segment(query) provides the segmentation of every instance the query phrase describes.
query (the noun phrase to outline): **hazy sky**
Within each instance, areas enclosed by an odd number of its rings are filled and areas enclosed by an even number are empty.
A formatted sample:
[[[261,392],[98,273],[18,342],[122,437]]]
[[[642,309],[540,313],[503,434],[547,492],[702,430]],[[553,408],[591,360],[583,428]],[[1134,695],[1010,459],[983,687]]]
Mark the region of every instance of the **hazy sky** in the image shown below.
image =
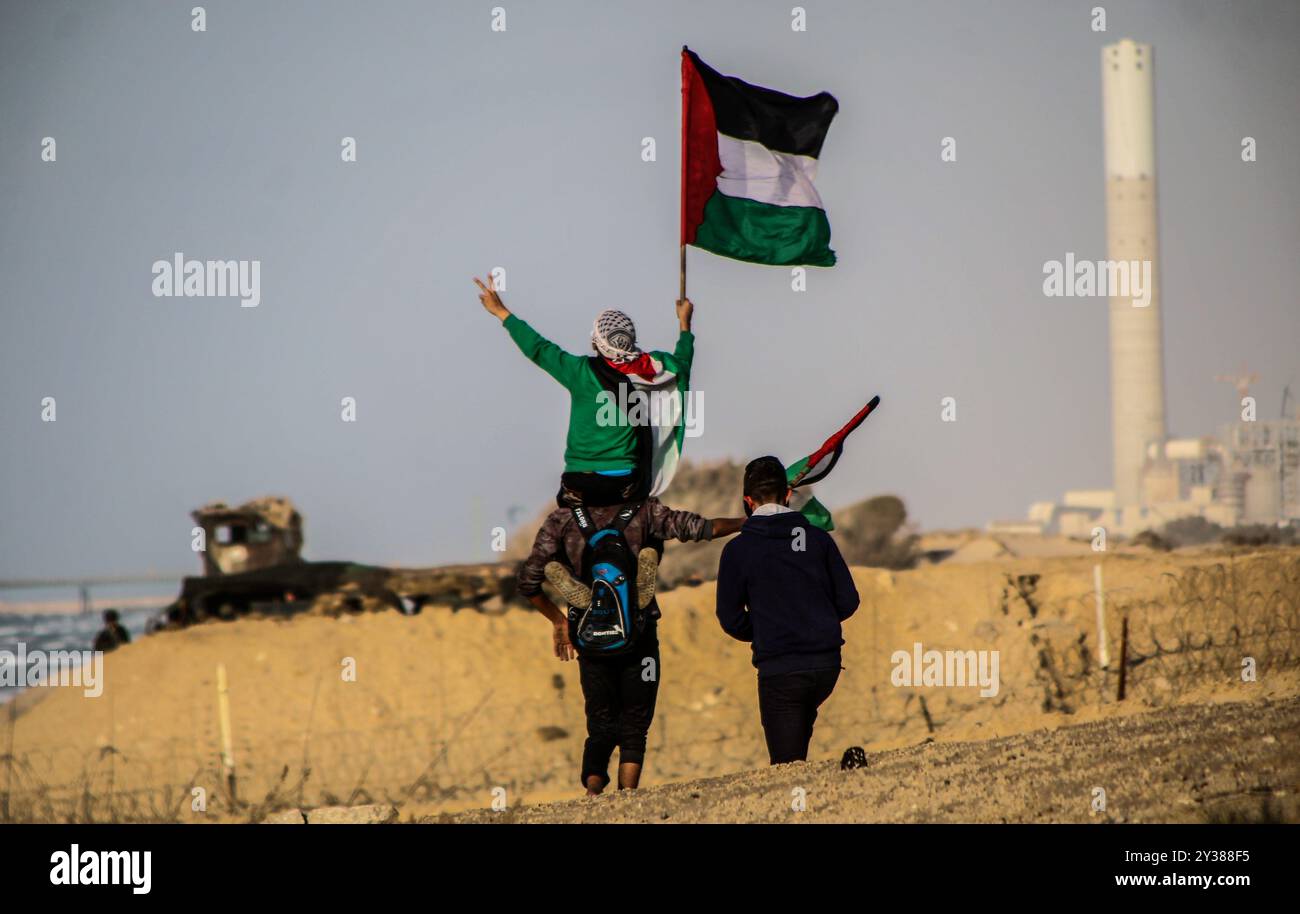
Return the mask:
[[[570,351],[585,351],[594,312],[620,306],[636,319],[643,344],[670,348],[676,331],[680,45],[687,43],[717,70],[795,94],[832,91],[840,101],[818,175],[840,264],[810,273],[807,292],[791,292],[789,272],[690,252],[690,295],[697,302],[695,387],[705,392],[705,435],[687,442],[688,458],[802,456],[876,392],[884,400],[819,493],[830,506],[896,492],[925,529],[1022,516],[1029,502],[1111,482],[1106,300],[1043,297],[1044,260],[1105,257],[1099,47],[1126,36],[1154,44],[1168,426],[1172,435],[1206,434],[1235,415],[1233,390],[1213,377],[1247,364],[1259,373],[1260,415],[1276,416],[1284,383],[1300,390],[1300,4],[1289,2],[1107,2],[1107,32],[1091,31],[1091,2],[806,2],[808,31],[791,31],[790,2],[206,2],[207,32],[191,32],[190,2],[2,2],[0,26],[0,577],[195,570],[187,512],[209,500],[287,493],[304,512],[308,557],[413,564],[491,557],[488,533],[517,506],[531,513],[553,495],[562,463],[568,397],[520,353],[478,303],[470,277],[501,265],[508,273],[507,305]],[[262,304],[245,309],[233,298],[154,298],[151,265],[179,251],[199,259],[260,259]],[[958,422],[939,421],[943,396],[958,398]],[[357,398],[358,422],[340,421],[340,398]],[[1257,138],[1258,162],[1240,161],[1241,137]],[[358,162],[340,161],[342,137],[357,138]],[[940,162],[942,137],[957,139],[957,162]],[[41,422],[41,399],[56,397],[57,422]],[[657,138],[658,162],[641,161],[645,136]],[[40,161],[45,136],[57,140],[57,163]],[[489,29],[496,5],[507,9],[506,32]]]

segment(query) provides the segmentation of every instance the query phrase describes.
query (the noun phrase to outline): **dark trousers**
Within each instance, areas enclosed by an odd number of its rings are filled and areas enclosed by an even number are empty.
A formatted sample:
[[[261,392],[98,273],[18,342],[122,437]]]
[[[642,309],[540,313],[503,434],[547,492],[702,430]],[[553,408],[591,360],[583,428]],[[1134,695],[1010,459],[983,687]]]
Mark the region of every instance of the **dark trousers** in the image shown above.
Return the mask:
[[[837,681],[840,670],[835,668],[785,673],[757,677],[760,714],[771,765],[805,760],[820,705],[830,696]]]
[[[555,499],[560,508],[612,506],[645,499],[649,494],[648,475],[642,468],[636,468],[629,475],[609,476],[593,472],[564,472],[561,477],[561,487]]]
[[[651,624],[630,652],[614,657],[580,657],[578,661],[586,714],[588,734],[584,749],[580,781],[585,786],[589,775],[597,775],[609,784],[608,765],[615,746],[619,749],[621,763],[643,763],[648,731],[653,718],[660,676],[659,655],[656,627]],[[653,665],[645,664],[645,658],[653,658]]]

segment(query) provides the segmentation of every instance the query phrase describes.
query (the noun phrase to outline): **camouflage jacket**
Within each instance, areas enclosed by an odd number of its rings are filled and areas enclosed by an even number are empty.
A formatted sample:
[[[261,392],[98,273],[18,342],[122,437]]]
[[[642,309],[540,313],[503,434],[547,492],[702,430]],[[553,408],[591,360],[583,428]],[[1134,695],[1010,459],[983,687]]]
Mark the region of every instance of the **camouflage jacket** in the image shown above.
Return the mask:
[[[548,515],[537,534],[529,557],[524,562],[517,578],[517,591],[526,598],[541,592],[545,565],[555,559],[576,573],[580,568],[585,543],[570,510],[566,508],[557,508]],[[638,512],[629,521],[624,531],[625,538],[634,552],[648,544],[662,553],[664,541],[673,539],[685,542],[710,540],[712,536],[712,521],[692,512],[671,509],[656,498],[649,498]],[[612,521],[620,506],[589,508],[593,523],[600,528]],[[659,617],[657,603],[652,603],[652,616]]]

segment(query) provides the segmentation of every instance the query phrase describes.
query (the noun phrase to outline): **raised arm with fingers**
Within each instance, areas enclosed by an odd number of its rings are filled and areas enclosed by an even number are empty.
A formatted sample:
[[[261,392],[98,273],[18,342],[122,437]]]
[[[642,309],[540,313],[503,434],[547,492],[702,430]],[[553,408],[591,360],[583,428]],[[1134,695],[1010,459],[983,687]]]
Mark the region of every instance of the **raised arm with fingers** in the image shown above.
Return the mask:
[[[494,287],[494,283],[490,272],[486,284],[475,276],[474,281],[480,290],[479,298],[486,311],[503,322],[512,314],[502,301]]]
[[[566,387],[570,388],[586,365],[585,358],[568,353],[539,334],[505,306],[495,288],[490,273],[486,284],[475,276],[474,281],[480,289],[479,298],[485,310],[499,319],[523,354]]]

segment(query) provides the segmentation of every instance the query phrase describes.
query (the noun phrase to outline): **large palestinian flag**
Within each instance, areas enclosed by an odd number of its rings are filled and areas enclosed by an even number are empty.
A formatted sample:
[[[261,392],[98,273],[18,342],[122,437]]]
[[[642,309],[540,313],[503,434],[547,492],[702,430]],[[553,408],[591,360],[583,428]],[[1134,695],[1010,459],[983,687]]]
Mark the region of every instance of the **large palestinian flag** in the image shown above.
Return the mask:
[[[836,99],[825,92],[806,98],[795,97],[717,73],[686,47],[682,50],[683,137],[681,242],[740,260],[766,264],[832,266],[835,262],[827,216],[814,184],[819,156],[830,124],[839,107]]]
[[[802,512],[813,525],[829,531],[835,528],[829,511],[814,497],[807,493],[801,493],[797,490],[803,486],[809,486],[829,475],[841,456],[845,440],[867,417],[879,405],[880,397],[876,395],[847,423],[827,439],[818,449],[808,456],[787,467],[787,479],[790,486],[796,490],[790,506]]]

